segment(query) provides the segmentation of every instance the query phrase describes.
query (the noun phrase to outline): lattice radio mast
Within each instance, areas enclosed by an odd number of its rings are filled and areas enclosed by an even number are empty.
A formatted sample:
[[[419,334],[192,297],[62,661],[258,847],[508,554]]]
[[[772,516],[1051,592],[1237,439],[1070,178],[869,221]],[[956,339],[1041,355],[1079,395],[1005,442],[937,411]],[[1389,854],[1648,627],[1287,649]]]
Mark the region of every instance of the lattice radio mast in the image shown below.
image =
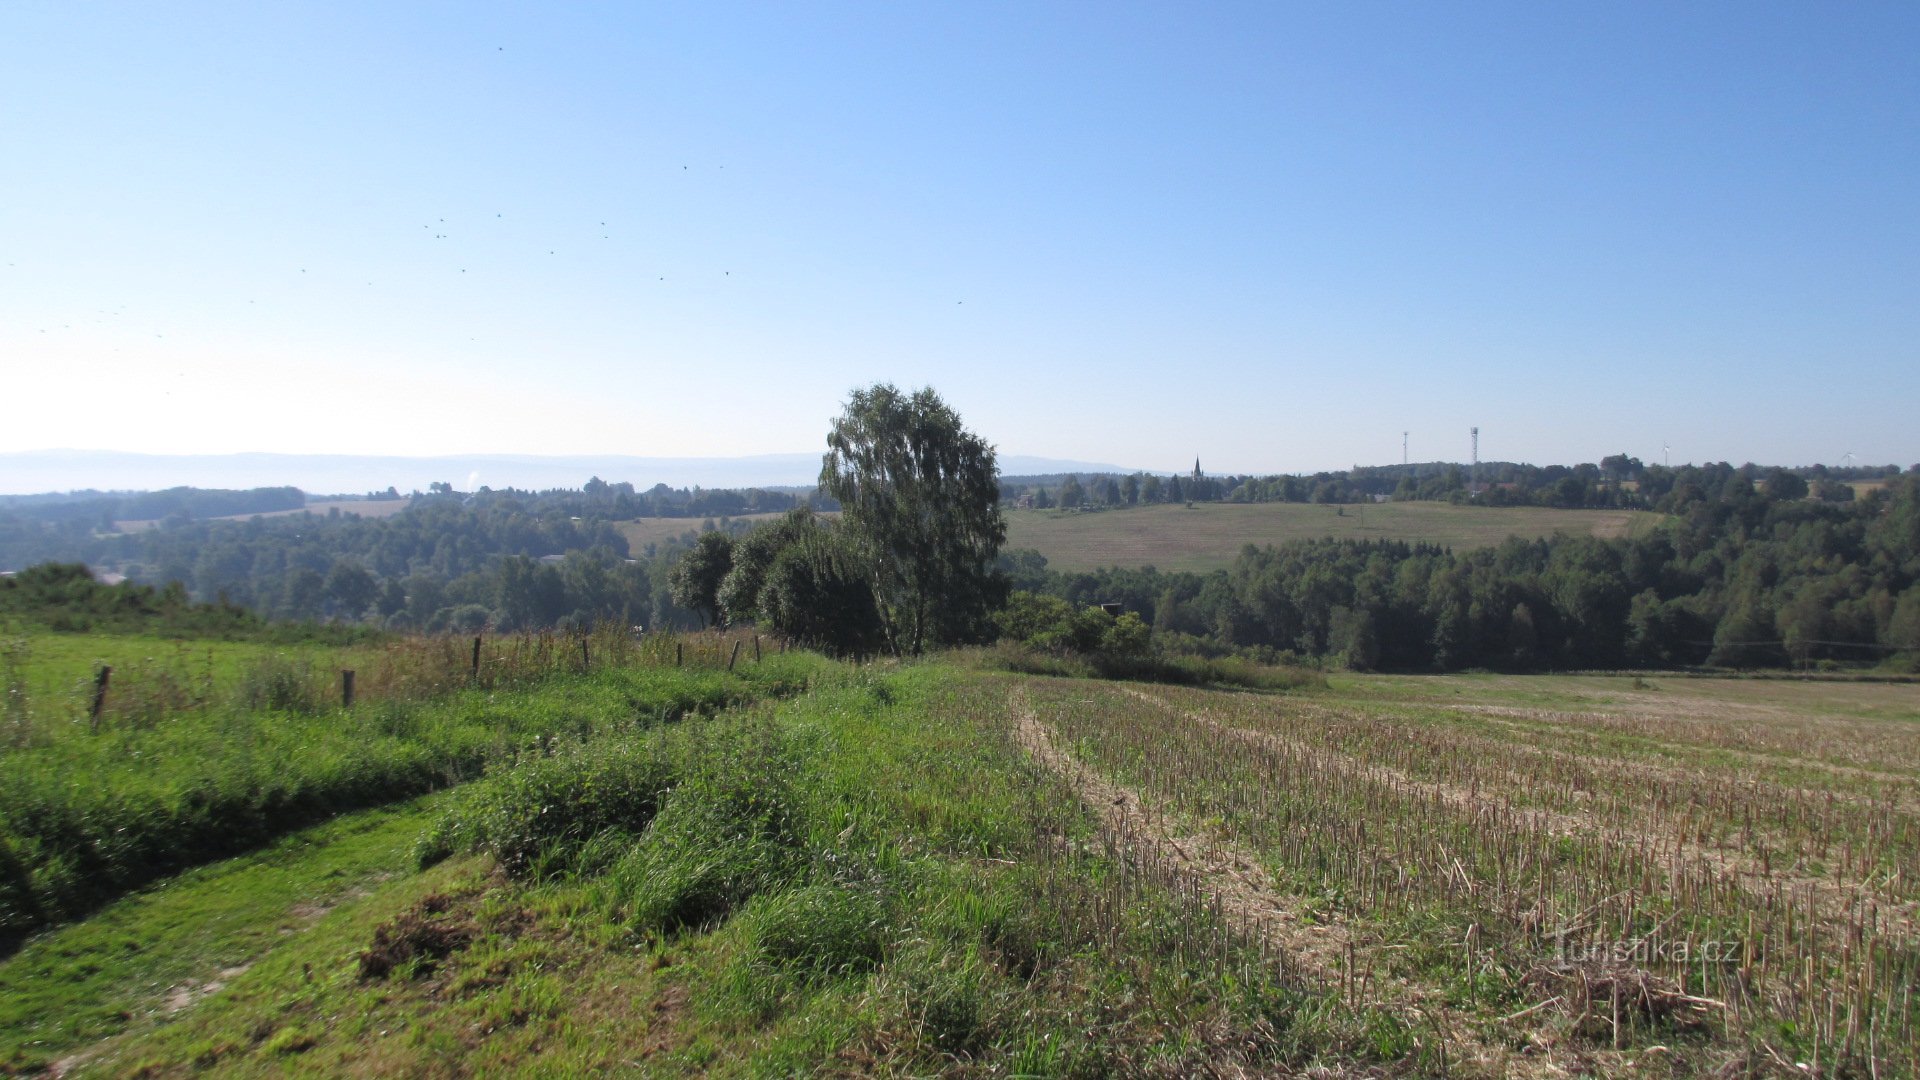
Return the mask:
[[[1478,444],[1479,428],[1475,426],[1470,428],[1471,436],[1471,447],[1470,494],[1477,496],[1479,490],[1478,477]]]

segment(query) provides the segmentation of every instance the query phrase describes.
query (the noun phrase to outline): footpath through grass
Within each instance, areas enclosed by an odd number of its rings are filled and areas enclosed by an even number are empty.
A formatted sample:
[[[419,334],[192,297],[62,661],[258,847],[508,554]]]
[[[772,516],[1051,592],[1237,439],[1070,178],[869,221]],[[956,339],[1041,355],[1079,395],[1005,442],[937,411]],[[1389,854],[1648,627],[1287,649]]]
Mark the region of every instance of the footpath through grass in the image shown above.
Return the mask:
[[[158,887],[112,904],[88,920],[34,938],[0,966],[0,1074],[37,1071],[65,1059],[71,1065],[107,1048],[106,1040],[163,1024],[222,987],[266,954],[311,931],[335,908],[361,903],[385,882],[404,875],[412,868],[411,849],[420,831],[436,811],[435,796],[343,817],[291,835],[248,855],[186,872]]]
[[[559,736],[577,739],[640,729],[693,713],[712,713],[763,696],[795,693],[828,664],[805,654],[773,654],[727,671],[713,650],[675,667],[674,653],[582,674],[532,672],[519,681],[441,693],[426,700],[388,698],[346,708],[321,706],[297,683],[269,683],[261,696],[207,699],[147,716],[112,716],[96,730],[86,723],[34,724],[39,737],[0,752],[0,949],[36,928],[74,917],[160,876],[257,846],[287,832],[347,811],[403,800],[477,776],[491,763],[514,759]]]
[[[1322,1061],[1438,1068],[1421,1036],[1382,1012],[1342,1008],[1336,988],[1301,985],[1205,895],[1150,871],[1059,776],[1037,765],[1016,741],[1010,699],[1018,680],[928,665],[893,671],[839,669],[801,696],[649,728],[609,728],[565,736],[439,799],[431,828],[414,821],[416,865],[298,932],[266,942],[251,964],[191,1006],[95,1047],[80,1070],[162,1077],[218,1068],[225,1075],[637,1075],[960,1074],[1044,1076],[1292,1070]],[[91,923],[54,931],[0,970],[60,949]],[[78,1038],[111,1026],[58,1030],[36,1053],[67,1056]]]

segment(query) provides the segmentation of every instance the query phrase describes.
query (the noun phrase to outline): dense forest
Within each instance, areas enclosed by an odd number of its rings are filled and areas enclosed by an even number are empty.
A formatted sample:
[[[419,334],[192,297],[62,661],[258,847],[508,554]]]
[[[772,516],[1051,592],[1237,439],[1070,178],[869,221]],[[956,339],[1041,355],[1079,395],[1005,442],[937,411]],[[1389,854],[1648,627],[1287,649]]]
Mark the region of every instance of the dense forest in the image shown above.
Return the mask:
[[[1460,553],[1414,544],[1322,540],[1243,550],[1231,569],[1207,575],[1117,569],[1071,574],[1050,571],[1036,552],[1009,552],[1001,559],[1016,588],[1086,604],[1118,602],[1146,619],[1161,642],[1201,649],[1337,658],[1356,669],[1424,670],[1712,666],[1743,667],[1877,662],[1920,670],[1920,476],[1904,475],[1851,502],[1826,502],[1736,478],[1715,488],[1693,482],[1662,497],[1673,515],[1655,534],[1631,541],[1562,536]]]
[[[1125,570],[1059,574],[1035,552],[1004,552],[999,564],[1012,587],[1081,604],[1116,603],[1142,617],[1163,645],[1193,651],[1331,658],[1358,668],[1425,669],[1885,663],[1913,668],[1920,654],[1920,474],[1888,468],[1787,470],[1723,464],[1669,469],[1619,457],[1594,465],[1536,467],[1483,464],[1478,502],[1643,506],[1668,515],[1666,525],[1642,539],[1549,538],[1463,553],[1414,544],[1322,540],[1243,550],[1232,569],[1207,575]],[[570,625],[605,619],[646,626],[696,626],[712,615],[676,601],[671,571],[705,531],[744,537],[749,525],[729,515],[837,505],[816,493],[635,488],[594,480],[580,490],[460,492],[440,483],[388,516],[298,513],[234,520],[303,503],[298,489],[75,494],[0,498],[0,568],[80,561],[191,599],[268,618],[430,631]],[[1411,465],[1310,476],[1214,478],[1127,476],[1000,478],[1000,497],[1110,506],[1179,500],[1468,498],[1464,467]],[[615,523],[643,515],[687,518],[682,532],[634,551]],[[139,516],[158,525],[120,533],[112,524]]]
[[[631,506],[615,491],[461,493],[439,484],[400,512],[382,518],[332,511],[235,520],[203,520],[175,514],[154,528],[121,533],[100,531],[99,521],[0,509],[0,566],[16,567],[58,560],[116,568],[136,583],[179,584],[193,597],[288,620],[364,621],[394,629],[443,630],[491,623],[504,628],[612,618],[640,624],[694,620],[667,597],[663,570],[678,545],[634,555],[613,522]],[[687,543],[704,522],[689,518]]]

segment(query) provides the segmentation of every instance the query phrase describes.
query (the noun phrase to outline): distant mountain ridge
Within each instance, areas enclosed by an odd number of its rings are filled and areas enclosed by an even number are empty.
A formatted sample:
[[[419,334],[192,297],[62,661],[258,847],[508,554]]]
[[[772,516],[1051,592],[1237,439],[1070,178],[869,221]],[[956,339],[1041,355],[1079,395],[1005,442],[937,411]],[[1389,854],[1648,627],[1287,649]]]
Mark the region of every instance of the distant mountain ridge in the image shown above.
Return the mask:
[[[611,455],[558,455],[471,454],[432,456],[248,453],[205,455],[164,455],[111,451],[58,449],[0,453],[0,495],[80,490],[160,490],[180,486],[240,489],[291,484],[311,494],[351,494],[395,488],[404,493],[444,481],[464,491],[481,486],[531,489],[578,488],[595,475],[608,482],[628,482],[643,490],[661,482],[671,487],[736,488],[810,486],[818,479],[821,453],[770,454],[736,457],[654,457]],[[1134,471],[1113,465],[1004,454],[999,461],[1003,475]]]

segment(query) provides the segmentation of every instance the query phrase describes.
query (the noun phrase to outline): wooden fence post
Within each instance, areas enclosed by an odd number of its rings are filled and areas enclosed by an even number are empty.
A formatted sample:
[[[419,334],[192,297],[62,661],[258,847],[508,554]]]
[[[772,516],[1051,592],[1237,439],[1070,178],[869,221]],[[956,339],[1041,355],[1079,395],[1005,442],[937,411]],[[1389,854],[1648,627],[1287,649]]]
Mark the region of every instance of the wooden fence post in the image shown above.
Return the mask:
[[[355,683],[355,672],[351,669],[341,669],[341,696],[343,709],[349,709],[353,706]]]
[[[741,650],[742,643],[739,639],[735,639],[733,646],[732,652],[727,664],[727,671],[732,672]]]
[[[761,659],[761,644],[759,634],[753,635],[753,642],[755,647],[754,658],[756,664],[760,663]]]
[[[682,642],[676,642],[676,667],[682,666],[684,658],[683,654],[684,646]]]
[[[584,673],[590,671],[590,659],[588,638],[583,635],[580,640],[580,649],[582,656],[582,669]]]
[[[91,707],[91,731],[97,733],[102,717],[112,670],[111,666],[102,664],[96,675],[94,695]]]
[[[482,637],[477,635],[473,640],[471,659],[471,678],[477,682],[480,668]]]

